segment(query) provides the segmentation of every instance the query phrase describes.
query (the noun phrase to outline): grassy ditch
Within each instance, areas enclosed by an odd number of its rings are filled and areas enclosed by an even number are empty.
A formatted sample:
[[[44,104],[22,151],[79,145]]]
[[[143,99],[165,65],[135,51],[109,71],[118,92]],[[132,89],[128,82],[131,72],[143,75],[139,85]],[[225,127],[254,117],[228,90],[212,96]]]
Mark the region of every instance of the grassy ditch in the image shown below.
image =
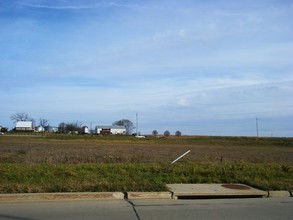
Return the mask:
[[[112,191],[163,191],[167,190],[165,184],[172,183],[243,183],[265,190],[288,190],[293,189],[293,164],[265,163],[231,162],[219,163],[202,163],[186,162],[172,165],[168,163],[123,163],[107,164],[103,163],[95,164],[20,164],[5,163],[0,164],[0,193],[55,192],[89,192]]]

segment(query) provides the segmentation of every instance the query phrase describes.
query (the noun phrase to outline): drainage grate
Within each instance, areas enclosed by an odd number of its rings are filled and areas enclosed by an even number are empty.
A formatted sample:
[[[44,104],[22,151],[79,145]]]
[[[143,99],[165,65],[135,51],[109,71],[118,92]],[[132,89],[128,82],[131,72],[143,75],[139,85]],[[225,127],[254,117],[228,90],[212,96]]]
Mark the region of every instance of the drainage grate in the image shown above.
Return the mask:
[[[208,195],[204,196],[192,195],[180,195],[182,196],[177,196],[175,197],[179,200],[194,200],[215,199],[231,199],[248,198],[261,198],[264,196],[258,195]]]
[[[236,184],[222,184],[221,186],[225,188],[239,190],[248,190],[252,188],[249,187],[244,185]]]

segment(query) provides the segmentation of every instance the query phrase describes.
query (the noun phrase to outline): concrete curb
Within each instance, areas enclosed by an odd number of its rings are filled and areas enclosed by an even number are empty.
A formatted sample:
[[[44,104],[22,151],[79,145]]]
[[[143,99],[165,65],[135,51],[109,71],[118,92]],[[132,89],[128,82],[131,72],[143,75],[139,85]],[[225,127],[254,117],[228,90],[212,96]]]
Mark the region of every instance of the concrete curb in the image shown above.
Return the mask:
[[[81,192],[79,193],[38,193],[16,194],[0,194],[0,202],[7,202],[34,201],[52,201],[71,200],[79,200],[100,199],[124,199],[124,193],[120,192],[96,192],[98,193],[90,192]]]
[[[268,191],[268,196],[269,198],[276,197],[292,197],[292,191]]]
[[[40,201],[48,201],[81,200],[89,200],[110,199],[168,199],[177,199],[177,195],[173,196],[174,192],[124,192],[126,193],[120,192],[80,192],[78,193],[32,193],[10,194],[0,194],[0,202],[17,202]],[[290,191],[268,191],[266,198],[283,197],[293,197],[291,189]],[[184,195],[194,195],[191,193],[184,193]],[[210,194],[211,198],[213,196]]]
[[[129,199],[172,199],[172,193],[170,192],[127,192],[126,194],[126,198]]]
[[[81,193],[33,193],[11,194],[0,194],[0,202],[10,202],[45,201],[54,201],[75,200],[83,200],[106,199],[161,199],[172,199],[172,192],[124,192],[126,193],[118,192],[83,192]]]

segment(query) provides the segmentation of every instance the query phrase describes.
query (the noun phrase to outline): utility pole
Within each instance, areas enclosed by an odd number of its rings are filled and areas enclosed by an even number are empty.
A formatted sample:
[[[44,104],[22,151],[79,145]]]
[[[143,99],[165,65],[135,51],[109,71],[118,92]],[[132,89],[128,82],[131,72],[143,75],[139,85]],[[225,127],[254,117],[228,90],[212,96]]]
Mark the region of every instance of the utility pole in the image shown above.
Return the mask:
[[[256,127],[257,137],[259,137],[258,124],[258,118],[256,118]]]
[[[136,135],[138,135],[138,113],[136,113]]]

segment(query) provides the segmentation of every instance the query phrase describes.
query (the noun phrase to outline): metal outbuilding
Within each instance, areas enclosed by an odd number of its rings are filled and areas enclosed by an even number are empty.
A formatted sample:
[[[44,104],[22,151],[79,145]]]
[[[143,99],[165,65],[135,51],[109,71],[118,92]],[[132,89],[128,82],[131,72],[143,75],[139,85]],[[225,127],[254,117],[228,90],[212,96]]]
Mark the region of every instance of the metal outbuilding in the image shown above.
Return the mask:
[[[118,135],[116,134],[125,135],[126,133],[126,128],[123,126],[96,126],[96,134],[109,135],[109,134]]]
[[[31,121],[19,121],[15,123],[17,124],[16,125],[15,130],[18,131],[34,131],[34,129],[33,122]]]

